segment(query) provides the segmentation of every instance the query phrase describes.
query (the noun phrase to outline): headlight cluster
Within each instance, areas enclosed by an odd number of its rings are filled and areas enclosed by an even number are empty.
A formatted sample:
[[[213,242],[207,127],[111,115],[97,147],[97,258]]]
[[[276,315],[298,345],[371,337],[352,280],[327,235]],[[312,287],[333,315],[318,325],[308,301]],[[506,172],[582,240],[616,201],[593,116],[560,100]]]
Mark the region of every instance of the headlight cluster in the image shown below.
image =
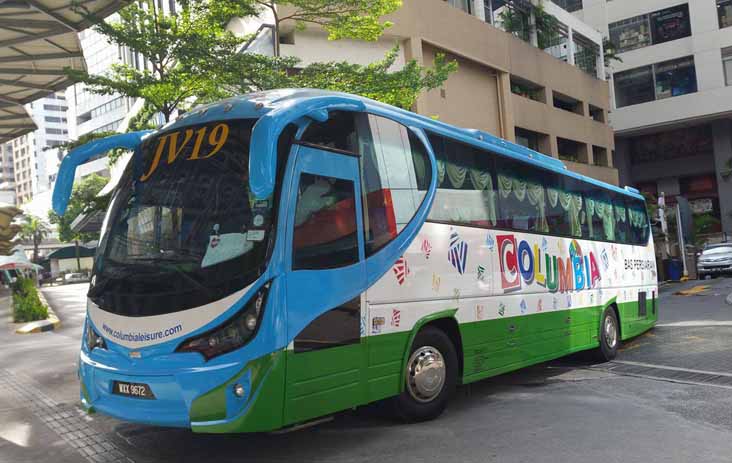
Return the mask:
[[[175,351],[179,352],[200,352],[207,360],[242,347],[251,339],[258,329],[263,314],[270,283],[267,283],[249,300],[243,309],[220,326],[205,334],[184,341]]]
[[[107,348],[106,344],[104,340],[93,328],[91,323],[87,319],[86,326],[86,331],[85,336],[87,349],[91,352],[95,348],[100,348],[105,349]]]

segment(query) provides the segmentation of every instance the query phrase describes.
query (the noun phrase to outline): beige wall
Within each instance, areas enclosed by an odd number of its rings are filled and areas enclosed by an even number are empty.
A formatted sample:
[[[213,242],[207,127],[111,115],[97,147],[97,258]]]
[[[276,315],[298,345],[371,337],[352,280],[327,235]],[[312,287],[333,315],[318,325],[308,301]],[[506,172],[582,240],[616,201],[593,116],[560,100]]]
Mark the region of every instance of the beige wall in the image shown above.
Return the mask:
[[[458,71],[451,75],[442,88],[428,91],[424,97],[422,107],[419,108],[419,112],[426,115],[438,117],[442,121],[462,127],[484,130],[500,136],[505,131],[501,130],[498,79],[494,70],[474,62],[458,57],[450,57],[457,60],[459,66]],[[425,65],[431,66],[436,52],[441,51],[426,43],[423,48],[423,57]],[[470,93],[464,90],[470,88]]]
[[[458,61],[459,70],[448,79],[443,88],[430,91],[419,99],[414,109],[421,114],[438,117],[442,121],[463,127],[481,129],[513,141],[516,127],[547,135],[540,148],[547,154],[558,158],[557,136],[580,143],[588,164],[568,163],[569,168],[616,185],[619,179],[615,168],[592,165],[592,147],[596,146],[607,149],[607,158],[611,163],[614,146],[613,130],[606,123],[594,121],[589,114],[589,103],[602,110],[606,121],[609,107],[609,87],[607,82],[594,78],[581,70],[562,61],[439,0],[404,0],[403,7],[389,18],[395,24],[388,32],[392,39],[403,40],[406,59],[415,59],[430,66],[436,52],[441,52]],[[546,102],[537,102],[511,93],[510,76],[515,76],[545,88]],[[555,108],[553,104],[553,92],[558,92],[582,102],[582,115]]]

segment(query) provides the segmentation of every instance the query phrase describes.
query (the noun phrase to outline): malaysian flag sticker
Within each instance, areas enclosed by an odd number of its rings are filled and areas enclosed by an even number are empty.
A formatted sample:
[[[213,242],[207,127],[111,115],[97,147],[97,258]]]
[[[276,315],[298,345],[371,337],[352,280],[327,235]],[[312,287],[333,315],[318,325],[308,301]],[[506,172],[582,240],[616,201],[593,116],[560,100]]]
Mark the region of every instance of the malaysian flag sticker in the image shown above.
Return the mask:
[[[393,267],[393,271],[399,285],[402,285],[409,274],[409,268],[406,260],[403,256],[398,259]]]
[[[391,325],[392,327],[396,327],[398,328],[400,324],[401,314],[400,310],[394,309],[392,311]]]

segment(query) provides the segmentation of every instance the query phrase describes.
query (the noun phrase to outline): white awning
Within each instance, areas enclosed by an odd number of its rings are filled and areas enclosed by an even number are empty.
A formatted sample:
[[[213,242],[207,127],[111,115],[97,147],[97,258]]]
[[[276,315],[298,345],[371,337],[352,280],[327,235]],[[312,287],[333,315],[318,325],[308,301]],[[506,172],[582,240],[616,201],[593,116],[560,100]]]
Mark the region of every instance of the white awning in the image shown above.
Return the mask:
[[[63,72],[64,67],[81,70],[85,68],[82,50],[77,33],[88,27],[89,23],[78,9],[81,8],[95,16],[103,18],[118,10],[125,2],[109,0],[0,0],[0,144],[36,129],[35,125],[22,106],[55,91],[61,90],[73,84]]]

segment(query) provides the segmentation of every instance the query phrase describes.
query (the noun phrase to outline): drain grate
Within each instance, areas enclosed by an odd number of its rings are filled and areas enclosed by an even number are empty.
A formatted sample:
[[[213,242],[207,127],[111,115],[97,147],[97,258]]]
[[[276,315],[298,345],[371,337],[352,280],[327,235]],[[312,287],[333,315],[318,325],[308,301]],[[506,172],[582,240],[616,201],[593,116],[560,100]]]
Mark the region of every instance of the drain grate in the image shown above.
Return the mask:
[[[728,373],[703,371],[659,365],[646,364],[637,362],[617,361],[613,361],[599,367],[609,372],[620,375],[631,376],[662,380],[681,383],[705,385],[732,388],[732,374]]]

